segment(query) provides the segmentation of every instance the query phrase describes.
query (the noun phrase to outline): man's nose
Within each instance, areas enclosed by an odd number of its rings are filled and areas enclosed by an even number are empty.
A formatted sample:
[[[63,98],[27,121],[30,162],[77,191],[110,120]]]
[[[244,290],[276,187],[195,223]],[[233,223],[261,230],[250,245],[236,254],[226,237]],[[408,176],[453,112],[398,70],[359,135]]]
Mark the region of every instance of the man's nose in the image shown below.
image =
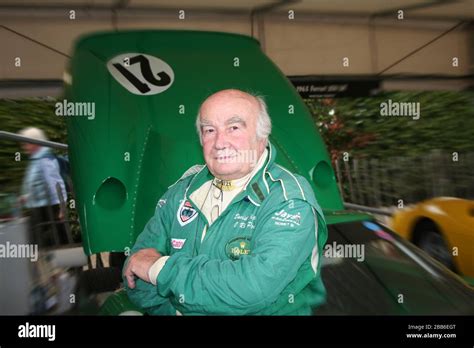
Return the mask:
[[[223,149],[227,147],[228,146],[227,135],[222,131],[216,131],[217,134],[216,135],[215,143],[214,145],[216,149]]]

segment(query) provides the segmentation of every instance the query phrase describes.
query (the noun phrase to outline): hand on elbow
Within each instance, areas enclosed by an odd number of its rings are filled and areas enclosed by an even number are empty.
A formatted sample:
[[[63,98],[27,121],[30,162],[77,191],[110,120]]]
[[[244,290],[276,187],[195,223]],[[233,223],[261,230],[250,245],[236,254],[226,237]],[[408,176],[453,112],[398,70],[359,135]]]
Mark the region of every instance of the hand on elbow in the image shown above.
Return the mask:
[[[142,249],[135,253],[131,256],[129,261],[124,272],[124,276],[126,277],[128,286],[132,289],[135,288],[135,276],[143,280],[143,281],[150,282],[148,274],[150,267],[162,256],[156,249],[152,248],[145,248],[147,249]]]

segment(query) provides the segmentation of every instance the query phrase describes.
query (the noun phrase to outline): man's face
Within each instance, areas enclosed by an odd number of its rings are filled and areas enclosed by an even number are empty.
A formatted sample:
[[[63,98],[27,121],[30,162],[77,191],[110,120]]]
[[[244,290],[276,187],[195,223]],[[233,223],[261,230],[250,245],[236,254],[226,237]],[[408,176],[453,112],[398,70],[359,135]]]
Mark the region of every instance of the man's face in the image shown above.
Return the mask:
[[[208,98],[203,104],[200,111],[201,131],[204,157],[209,170],[215,177],[225,180],[232,180],[240,178],[251,172],[265,148],[266,140],[257,138],[256,133],[257,120],[259,109],[258,102],[252,97],[242,92],[227,90],[215,94]]]
[[[23,149],[23,151],[30,155],[34,154],[40,147],[40,146],[36,144],[26,143],[22,143],[21,145]]]

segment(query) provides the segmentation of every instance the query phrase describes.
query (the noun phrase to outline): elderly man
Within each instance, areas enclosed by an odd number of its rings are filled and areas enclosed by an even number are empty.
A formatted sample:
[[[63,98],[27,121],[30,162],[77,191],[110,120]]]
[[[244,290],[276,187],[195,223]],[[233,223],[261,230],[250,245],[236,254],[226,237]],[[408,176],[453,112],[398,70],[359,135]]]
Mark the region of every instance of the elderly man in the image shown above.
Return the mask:
[[[25,207],[30,209],[31,214],[30,225],[33,243],[38,243],[42,246],[50,246],[54,244],[54,239],[51,231],[57,233],[58,241],[62,243],[67,243],[67,237],[64,224],[60,222],[64,217],[64,213],[59,204],[67,199],[67,195],[64,181],[60,173],[60,168],[56,158],[49,148],[31,143],[23,143],[22,148],[29,156],[29,162],[23,182],[21,192],[20,201]],[[48,140],[45,134],[41,129],[33,127],[29,127],[21,130],[19,134],[29,138],[46,141]]]
[[[159,200],[155,214],[138,238],[124,267],[127,292],[131,301],[151,314],[218,315],[266,315],[311,314],[311,307],[324,301],[325,293],[320,274],[320,255],[327,236],[327,230],[322,213],[309,184],[304,178],[292,173],[275,163],[276,150],[267,140],[272,128],[264,100],[238,90],[223,90],[212,95],[201,105],[197,121],[197,126],[203,150],[206,166],[191,167]]]

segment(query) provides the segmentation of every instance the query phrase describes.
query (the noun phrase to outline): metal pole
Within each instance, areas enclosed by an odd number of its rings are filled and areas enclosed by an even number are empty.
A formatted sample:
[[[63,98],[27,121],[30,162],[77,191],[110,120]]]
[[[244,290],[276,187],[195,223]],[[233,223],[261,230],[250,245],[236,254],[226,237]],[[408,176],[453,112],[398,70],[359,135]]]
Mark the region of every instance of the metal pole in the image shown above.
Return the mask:
[[[344,202],[344,207],[348,209],[362,211],[376,214],[390,216],[393,214],[389,211],[384,209],[374,208],[361,205]]]
[[[0,131],[0,139],[6,140],[10,140],[18,142],[22,142],[36,144],[48,147],[57,148],[57,149],[66,150],[68,149],[68,145],[51,141],[35,139],[9,132],[4,131]]]

